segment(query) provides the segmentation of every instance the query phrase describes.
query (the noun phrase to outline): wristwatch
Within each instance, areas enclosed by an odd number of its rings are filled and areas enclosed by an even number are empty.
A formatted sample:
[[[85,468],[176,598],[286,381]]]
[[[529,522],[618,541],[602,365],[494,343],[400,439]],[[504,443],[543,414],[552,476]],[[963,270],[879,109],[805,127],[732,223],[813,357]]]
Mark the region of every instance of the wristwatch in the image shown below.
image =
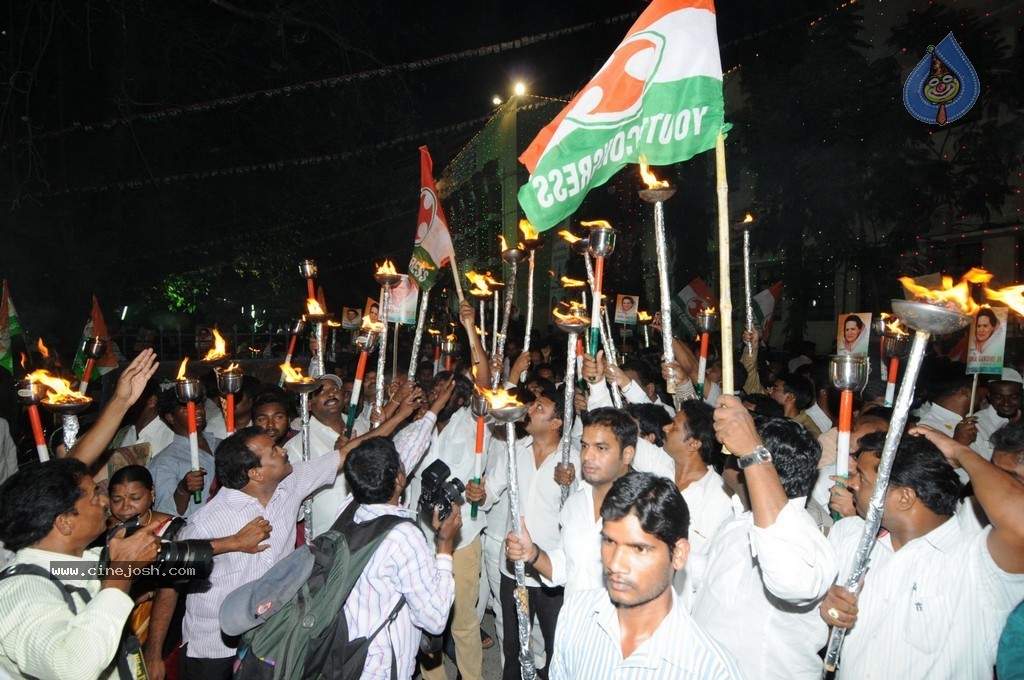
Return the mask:
[[[767,448],[762,445],[757,445],[753,452],[747,455],[738,458],[737,461],[739,469],[744,469],[753,465],[757,465],[769,463],[773,461],[771,452]]]

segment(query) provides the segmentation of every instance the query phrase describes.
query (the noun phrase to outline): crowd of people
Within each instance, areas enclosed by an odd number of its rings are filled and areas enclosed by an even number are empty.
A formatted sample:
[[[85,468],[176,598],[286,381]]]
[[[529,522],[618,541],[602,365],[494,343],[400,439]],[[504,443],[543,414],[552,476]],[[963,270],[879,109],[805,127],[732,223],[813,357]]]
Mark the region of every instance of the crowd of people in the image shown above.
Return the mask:
[[[884,405],[885,383],[873,378],[855,398],[848,478],[836,476],[839,396],[827,379],[827,356],[767,361],[758,332],[744,333],[734,394],[722,394],[720,361],[711,358],[702,394],[696,394],[698,362],[690,345],[674,340],[675,361],[665,361],[659,350],[635,348],[614,364],[600,351],[577,358],[558,354],[562,341],[537,337],[529,353],[507,345],[508,358],[487,356],[470,303],[460,308],[461,358],[447,371],[424,360],[409,380],[404,366],[392,367],[378,408],[373,370],[368,368],[353,428],[346,421],[355,378],[347,362],[328,367],[310,398],[309,459],[305,460],[294,394],[248,376],[234,405],[234,433],[225,431],[224,402],[211,389],[196,409],[200,469],[191,464],[188,411],[172,390],[160,390],[153,351],[143,351],[123,369],[112,397],[66,457],[22,466],[0,486],[0,536],[11,563],[0,575],[0,675],[21,678],[115,678],[144,669],[150,678],[243,678],[255,664],[272,670],[279,659],[260,657],[236,633],[273,617],[283,585],[316,577],[286,566],[303,543],[388,517],[384,537],[354,578],[342,610],[348,640],[362,639],[365,657],[353,678],[483,678],[483,649],[497,644],[505,680],[535,667],[540,678],[820,678],[830,630],[847,631],[836,678],[1014,678],[1024,669],[1024,378],[1011,368],[974,392],[962,366],[929,356],[918,383],[914,414],[899,443],[867,576],[851,591],[845,584],[857,557],[893,410]],[[528,409],[509,443],[505,429],[473,406],[494,385],[506,386]],[[253,591],[255,581],[278,595],[262,603],[232,594]],[[519,607],[525,602],[533,632],[523,647]],[[167,568],[170,553],[187,555],[188,574]],[[578,384],[562,383],[567,362],[579,361]],[[451,499],[437,488],[452,477],[465,483]],[[511,516],[510,493],[517,492],[521,517]],[[518,586],[516,562],[524,565],[525,591]],[[483,629],[486,611],[494,613],[494,630]]]

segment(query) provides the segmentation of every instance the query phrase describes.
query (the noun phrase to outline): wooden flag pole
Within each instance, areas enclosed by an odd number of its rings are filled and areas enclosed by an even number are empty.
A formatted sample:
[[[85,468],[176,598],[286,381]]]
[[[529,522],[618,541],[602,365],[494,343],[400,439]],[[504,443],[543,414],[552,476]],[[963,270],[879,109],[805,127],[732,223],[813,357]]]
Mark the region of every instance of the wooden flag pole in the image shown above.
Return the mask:
[[[453,255],[450,259],[450,264],[454,280],[454,283],[460,304],[464,301],[464,296],[461,284],[459,272],[458,272],[456,260],[453,253]]]
[[[716,165],[719,223],[719,276],[721,320],[722,364],[722,393],[732,395],[734,391],[732,311],[733,311],[730,288],[730,245],[728,199],[728,187],[723,133],[719,131],[716,142]]]

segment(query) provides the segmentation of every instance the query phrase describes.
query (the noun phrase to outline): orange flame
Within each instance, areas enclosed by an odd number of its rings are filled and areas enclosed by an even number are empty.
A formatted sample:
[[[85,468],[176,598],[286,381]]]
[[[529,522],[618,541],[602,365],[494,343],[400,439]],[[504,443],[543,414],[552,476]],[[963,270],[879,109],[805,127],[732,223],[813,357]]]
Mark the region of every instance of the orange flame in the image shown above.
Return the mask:
[[[240,371],[240,366],[236,362],[232,362],[226,367],[221,371],[225,373],[232,372],[236,372]]]
[[[585,281],[577,280],[562,276],[561,281],[563,287],[568,288],[579,288],[583,287],[587,285]]]
[[[489,286],[496,287],[503,287],[505,283],[499,281],[492,277],[490,272],[486,272],[485,275],[486,275]]]
[[[183,359],[183,360],[180,366],[179,371],[176,378],[178,380],[182,380],[186,379],[186,368],[188,361],[188,357]]]
[[[970,315],[976,313],[979,307],[971,297],[970,283],[986,284],[992,279],[993,275],[981,268],[973,268],[962,277],[960,282],[954,285],[952,277],[942,276],[942,287],[938,289],[929,289],[917,284],[909,277],[901,277],[899,280],[910,293],[915,300],[943,307],[949,311]]]
[[[457,340],[457,336],[454,334],[450,334],[446,336],[446,340],[453,342]]]
[[[882,312],[881,317],[887,333],[899,336],[905,336],[910,335],[903,327],[899,319],[892,315]]]
[[[581,226],[588,227],[596,227],[609,229],[613,228],[610,223],[604,220],[595,220],[591,221],[586,221],[580,222]]]
[[[567,230],[562,230],[557,233],[569,243],[572,244],[578,242],[582,240],[581,238],[574,235]]]
[[[495,391],[484,389],[479,390],[481,394],[487,401],[492,409],[496,409],[514,406],[519,406],[522,404],[504,388],[500,388]]]
[[[219,333],[215,327],[213,330],[214,341],[214,345],[203,358],[202,361],[209,361],[218,360],[226,357],[226,343],[223,337]]]
[[[375,274],[382,275],[397,275],[397,271],[395,268],[393,263],[389,260],[385,260],[384,264],[380,265]]]
[[[1000,302],[1005,304],[1018,314],[1024,314],[1024,285],[1016,285],[996,290],[989,289],[986,285],[984,290],[988,299],[996,302]]]
[[[323,309],[319,303],[315,298],[307,298],[307,313],[310,315],[322,315],[325,313]]]
[[[714,307],[710,307],[706,309],[701,313],[713,314],[716,314],[716,310]]]
[[[568,313],[561,313],[557,307],[551,313],[560,321],[573,324],[577,323],[588,324],[590,323],[586,308],[582,303],[571,301],[567,303],[559,303],[559,306],[566,308]]]
[[[21,358],[20,359],[20,364],[22,368],[22,369],[26,369],[27,357],[25,353],[21,352],[19,352]]]
[[[745,216],[743,223],[747,224],[752,222],[754,221],[754,217],[748,211]]]
[[[72,390],[68,381],[53,375],[44,370],[40,369],[27,375],[26,380],[42,383],[51,391],[43,401],[51,404],[84,403],[92,400],[80,392]]]
[[[432,335],[440,335],[440,331],[435,329],[427,329],[427,332]]]
[[[519,229],[522,233],[525,240],[535,240],[539,238],[539,234],[527,219],[520,219],[519,224]]]
[[[313,378],[302,375],[300,368],[295,368],[289,363],[280,364],[281,369],[284,374],[286,382],[299,383],[308,383],[315,382]]]
[[[369,315],[362,316],[361,330],[379,333],[384,331],[384,323],[377,321],[375,323]]]
[[[45,360],[49,358],[49,351],[43,342],[41,337],[39,336],[37,346],[39,351],[43,359]]]
[[[488,275],[484,274],[479,274],[474,271],[470,271],[465,274],[468,280],[473,284],[474,288],[469,291],[470,294],[475,296],[482,297],[489,296],[492,292],[488,286]]]
[[[642,310],[638,310],[638,321],[642,323],[643,322],[649,322],[653,320],[653,316]]]
[[[669,184],[667,181],[662,180],[658,180],[656,176],[650,171],[647,163],[642,159],[639,165],[641,177],[649,189],[661,189],[668,188]]]

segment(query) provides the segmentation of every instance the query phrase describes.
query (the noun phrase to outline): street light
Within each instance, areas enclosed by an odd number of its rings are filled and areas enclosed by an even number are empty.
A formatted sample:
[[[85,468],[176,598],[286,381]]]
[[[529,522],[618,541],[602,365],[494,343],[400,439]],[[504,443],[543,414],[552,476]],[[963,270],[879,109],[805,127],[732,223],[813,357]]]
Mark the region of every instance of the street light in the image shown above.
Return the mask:
[[[499,96],[495,95],[492,100],[492,103],[496,106],[498,106],[502,104],[502,100]]]
[[[514,87],[514,91],[515,95],[520,96],[524,95],[526,91],[525,85],[521,82],[517,82]]]

